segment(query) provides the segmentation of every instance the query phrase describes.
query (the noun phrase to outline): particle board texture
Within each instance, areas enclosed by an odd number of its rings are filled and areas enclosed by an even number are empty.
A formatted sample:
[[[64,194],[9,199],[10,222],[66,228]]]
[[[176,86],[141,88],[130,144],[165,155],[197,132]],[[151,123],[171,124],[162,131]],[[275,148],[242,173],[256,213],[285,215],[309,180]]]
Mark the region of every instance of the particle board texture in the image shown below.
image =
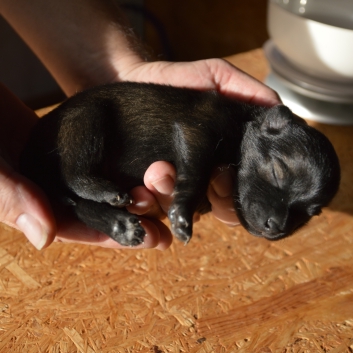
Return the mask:
[[[83,245],[55,243],[40,253],[30,245],[22,234],[4,225],[0,226],[0,352],[74,352],[165,353],[169,352],[212,353],[240,352],[287,353],[347,353],[353,351],[353,234],[352,145],[353,127],[315,125],[326,134],[336,147],[342,166],[342,184],[337,196],[329,207],[293,236],[273,243],[250,235],[241,226],[230,228],[206,214],[195,226],[194,238],[187,246],[175,241],[168,251],[146,250],[115,250]],[[265,78],[268,68],[261,49],[226,58],[260,80]]]

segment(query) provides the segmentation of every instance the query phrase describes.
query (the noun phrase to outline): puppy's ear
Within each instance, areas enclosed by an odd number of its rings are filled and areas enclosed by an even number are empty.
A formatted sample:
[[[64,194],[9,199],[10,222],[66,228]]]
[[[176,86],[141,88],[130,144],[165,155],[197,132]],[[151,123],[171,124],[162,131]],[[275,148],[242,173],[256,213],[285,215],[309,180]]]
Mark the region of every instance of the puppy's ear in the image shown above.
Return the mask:
[[[288,124],[293,119],[293,115],[290,109],[283,105],[278,105],[271,108],[267,111],[264,119],[261,126],[261,130],[263,133],[274,134],[279,134]]]

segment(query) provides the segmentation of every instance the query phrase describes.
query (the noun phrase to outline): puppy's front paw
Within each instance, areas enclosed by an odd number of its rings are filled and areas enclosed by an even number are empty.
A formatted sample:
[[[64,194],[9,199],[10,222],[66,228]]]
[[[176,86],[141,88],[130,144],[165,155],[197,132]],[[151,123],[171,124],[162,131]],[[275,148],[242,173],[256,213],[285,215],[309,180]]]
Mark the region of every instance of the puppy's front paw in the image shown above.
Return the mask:
[[[137,216],[127,213],[125,217],[118,217],[113,221],[111,223],[112,228],[108,235],[109,235],[115,240],[122,245],[129,246],[136,246],[142,244],[146,235],[145,229],[141,226],[141,223]]]
[[[105,197],[106,202],[115,207],[125,207],[131,205],[133,202],[133,200],[128,193],[120,192],[115,194],[107,194]]]
[[[168,217],[171,223],[172,232],[176,237],[186,245],[190,241],[192,234],[192,217],[186,216],[187,212],[177,205],[172,205],[168,213]]]

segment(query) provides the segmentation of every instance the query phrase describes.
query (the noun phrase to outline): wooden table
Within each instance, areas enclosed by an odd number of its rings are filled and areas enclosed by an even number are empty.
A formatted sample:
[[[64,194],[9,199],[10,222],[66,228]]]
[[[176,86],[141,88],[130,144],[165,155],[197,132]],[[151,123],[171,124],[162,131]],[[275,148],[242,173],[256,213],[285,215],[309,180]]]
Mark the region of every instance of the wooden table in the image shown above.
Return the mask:
[[[176,242],[164,253],[155,250],[141,251],[120,251],[87,246],[56,244],[41,252],[36,251],[20,233],[4,226],[0,230],[0,352],[190,352],[194,353],[217,352],[351,352],[353,348],[353,192],[352,184],[353,128],[313,124],[331,139],[337,150],[342,166],[342,182],[340,190],[332,205],[294,236],[278,242],[271,242],[251,236],[240,227],[229,228],[207,215],[195,226],[195,234],[188,247]],[[261,49],[227,58],[233,63],[261,80],[265,78],[268,68]]]

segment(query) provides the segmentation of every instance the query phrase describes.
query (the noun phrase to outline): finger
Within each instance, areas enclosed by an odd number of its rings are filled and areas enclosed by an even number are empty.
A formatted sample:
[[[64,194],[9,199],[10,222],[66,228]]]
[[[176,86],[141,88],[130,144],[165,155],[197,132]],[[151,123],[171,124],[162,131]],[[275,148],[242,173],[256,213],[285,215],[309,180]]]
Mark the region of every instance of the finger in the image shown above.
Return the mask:
[[[212,76],[214,79],[216,87],[218,87],[219,91],[225,94],[250,103],[271,106],[276,105],[281,103],[281,100],[278,94],[273,90],[264,84],[223,59],[210,59],[206,61]]]
[[[54,239],[56,232],[56,223],[49,203],[44,194],[36,185],[12,170],[4,160],[0,157],[0,221],[23,232],[29,241],[39,250],[44,248],[50,245]]]
[[[152,164],[147,170],[144,177],[144,182],[146,186],[151,192],[154,196],[165,213],[167,214],[168,210],[173,199],[174,185],[176,174],[175,168],[169,162],[160,161]]]
[[[157,221],[153,221],[158,229],[159,233],[160,236],[158,246],[157,244],[156,249],[163,251],[169,248],[173,241],[173,236],[169,228],[162,222],[155,220]]]
[[[152,217],[158,219],[163,219],[167,215],[163,211],[158,202],[154,196],[146,187],[142,186],[138,186],[131,190],[130,194],[135,202],[131,205],[126,207],[128,211],[134,214],[147,216]]]
[[[156,248],[160,250],[164,250],[168,248],[172,242],[172,236],[168,227],[158,220],[151,220],[141,217],[141,224],[145,230],[147,235],[144,239],[144,243],[134,247],[124,246],[118,243],[107,235],[91,228],[80,222],[69,219],[65,222],[61,222],[58,232],[58,234],[55,239],[56,242],[73,243],[99,246],[107,248],[124,249],[145,249]]]
[[[221,168],[217,168],[213,173],[210,184],[208,189],[207,196],[209,200],[212,205],[212,212],[215,217],[224,223],[230,226],[234,226],[240,224],[234,208],[234,203],[232,194],[233,186],[232,170],[226,166]]]
[[[152,82],[162,84],[167,83],[174,86],[186,87],[203,90],[217,90],[224,94],[237,99],[251,103],[269,106],[280,104],[281,100],[278,94],[273,90],[258,80],[232,65],[232,64],[225,60],[217,58],[218,59],[209,59],[190,62],[180,62],[176,63],[168,62],[160,62],[142,63],[138,65],[134,69],[120,75],[123,80],[129,80],[143,82]]]

